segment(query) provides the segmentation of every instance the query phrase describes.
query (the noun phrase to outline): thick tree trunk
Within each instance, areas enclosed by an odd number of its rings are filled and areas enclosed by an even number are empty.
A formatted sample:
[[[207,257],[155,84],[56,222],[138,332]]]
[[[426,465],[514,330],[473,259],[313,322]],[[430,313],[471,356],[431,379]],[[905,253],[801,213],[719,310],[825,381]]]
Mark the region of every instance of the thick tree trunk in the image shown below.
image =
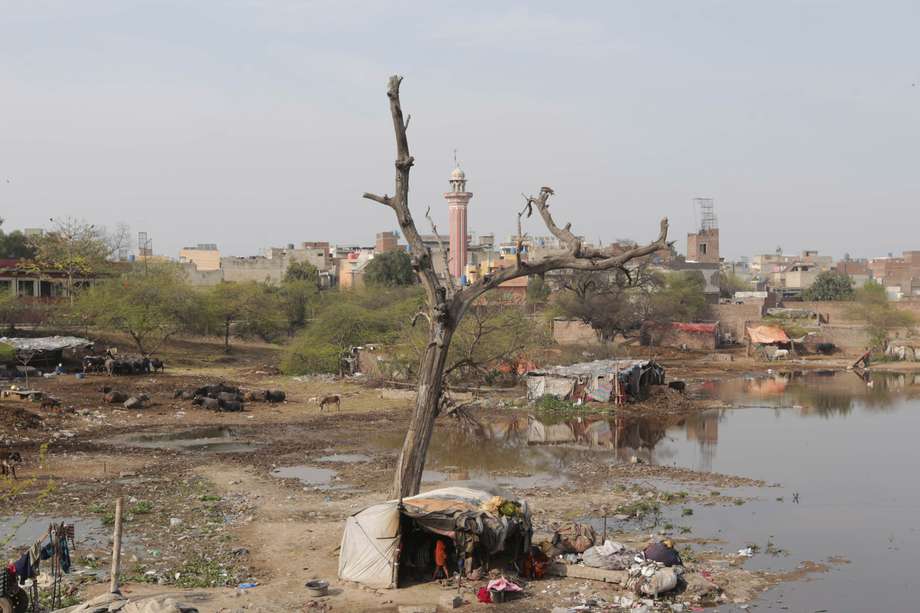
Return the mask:
[[[414,410],[397,464],[393,494],[394,498],[402,498],[415,495],[419,493],[428,447],[438,413],[442,389],[443,377],[450,342],[454,329],[447,325],[436,322],[430,328],[428,347],[422,358],[419,369],[417,395]]]

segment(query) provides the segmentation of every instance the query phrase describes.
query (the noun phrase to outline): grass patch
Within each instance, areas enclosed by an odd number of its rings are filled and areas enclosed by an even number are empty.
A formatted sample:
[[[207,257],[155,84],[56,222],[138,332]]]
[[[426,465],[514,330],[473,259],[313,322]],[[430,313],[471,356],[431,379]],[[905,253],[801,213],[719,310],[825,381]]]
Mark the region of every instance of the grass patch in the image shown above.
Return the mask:
[[[153,510],[153,504],[148,501],[140,501],[135,504],[129,509],[129,513],[136,515],[150,514]]]
[[[645,500],[643,499],[618,506],[615,510],[613,514],[621,514],[633,517],[641,517],[649,513],[660,513],[660,505],[658,501],[654,500]]]
[[[675,502],[682,501],[686,500],[689,496],[688,492],[682,491],[676,492],[665,492],[660,495],[660,500],[666,504],[670,504]]]
[[[693,513],[693,509],[689,508],[683,508],[681,514],[683,516],[692,516],[694,512]]]
[[[570,401],[565,400],[553,395],[544,395],[535,401],[534,406],[537,410],[546,411],[571,411],[580,409],[582,407]]]
[[[201,557],[197,557],[184,563],[178,571],[180,576],[174,581],[178,587],[189,588],[203,588],[227,585],[229,573],[215,560],[211,560]]]

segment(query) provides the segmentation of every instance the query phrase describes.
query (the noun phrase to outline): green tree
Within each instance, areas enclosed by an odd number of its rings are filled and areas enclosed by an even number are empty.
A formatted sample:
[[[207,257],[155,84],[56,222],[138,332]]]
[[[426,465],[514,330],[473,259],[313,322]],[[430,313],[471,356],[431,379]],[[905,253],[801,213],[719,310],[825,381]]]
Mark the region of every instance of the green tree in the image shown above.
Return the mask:
[[[35,253],[29,268],[42,271],[52,270],[62,272],[66,277],[66,289],[72,306],[75,300],[75,277],[97,274],[105,268],[109,260],[118,250],[127,245],[128,236],[126,226],[120,226],[115,232],[110,234],[103,227],[98,227],[83,220],[68,217],[61,219],[53,220],[54,227],[33,241]]]
[[[639,330],[644,319],[648,315],[650,295],[664,287],[666,279],[660,274],[648,271],[645,267],[633,269],[628,275],[625,271],[575,272],[568,275],[563,283],[565,291],[557,297],[556,303],[564,316],[581,320],[591,326],[606,341],[613,341],[618,334],[626,336]]]
[[[505,367],[513,376],[518,360],[551,343],[551,337],[544,322],[531,319],[519,305],[502,306],[481,306],[473,308],[455,332],[445,369],[445,376],[454,381],[468,381],[475,380],[491,383],[500,373],[500,368]],[[422,326],[406,326],[400,336],[401,351],[399,360],[409,377],[417,375],[414,371],[427,343],[427,334]]]
[[[705,318],[708,312],[708,306],[705,295],[705,281],[702,274],[698,271],[681,271],[667,274],[665,278],[665,285],[663,289],[651,293],[648,308],[645,314],[645,319],[661,322],[675,321],[684,322],[698,321]]]
[[[916,321],[911,313],[900,310],[889,301],[885,288],[880,284],[870,280],[861,288],[855,291],[853,304],[850,308],[850,315],[855,318],[866,322],[866,330],[869,336],[870,348],[876,351],[882,351],[886,348],[889,333],[893,330],[914,325]]]
[[[35,250],[34,246],[26,236],[21,232],[17,230],[7,234],[0,228],[0,258],[9,259],[32,259],[35,255]],[[0,226],[2,226],[4,220],[0,217]]]
[[[190,287],[181,271],[173,266],[158,266],[151,268],[147,274],[133,273],[101,282],[79,296],[75,308],[77,312],[88,324],[101,329],[123,332],[129,335],[142,355],[155,354],[167,340],[179,332],[199,328],[204,315],[204,307],[200,295]]]
[[[527,302],[534,305],[541,304],[545,304],[551,293],[549,286],[547,285],[543,276],[535,275],[528,278],[527,295]]]
[[[750,282],[733,273],[720,272],[720,297],[729,299],[734,297],[735,292],[748,291],[752,288]]]
[[[305,326],[309,317],[311,306],[318,300],[319,292],[315,284],[306,280],[283,281],[277,291],[281,310],[287,325],[288,334],[292,335],[294,331]]]
[[[395,250],[377,255],[365,266],[364,278],[367,285],[376,286],[394,287],[414,285],[418,280],[413,270],[410,256],[404,250]]]
[[[5,343],[0,343],[0,363],[7,364],[11,364],[15,362],[16,356],[16,351],[14,347]]]
[[[318,303],[318,313],[296,337],[289,346],[282,363],[282,369],[289,374],[322,373],[340,373],[343,357],[354,347],[373,342],[388,344],[397,340],[404,325],[418,309],[421,298],[417,288],[381,289],[377,290],[331,291],[322,293],[323,300]]]
[[[263,284],[255,282],[222,282],[209,289],[207,297],[207,311],[224,338],[224,351],[228,354],[231,350],[230,341],[231,327],[235,326],[236,334],[242,337],[256,336],[268,341],[275,338],[282,326],[282,314],[277,293]]]
[[[302,261],[294,261],[288,264],[283,281],[284,282],[304,281],[310,283],[315,287],[319,287],[319,272],[317,268],[307,260]]]
[[[0,294],[0,324],[5,325],[9,330],[13,330],[24,307],[23,303],[15,295],[8,291],[2,291]]]
[[[811,301],[829,301],[852,300],[854,296],[853,282],[848,275],[835,271],[824,271],[818,274],[812,286],[803,292],[803,299]]]

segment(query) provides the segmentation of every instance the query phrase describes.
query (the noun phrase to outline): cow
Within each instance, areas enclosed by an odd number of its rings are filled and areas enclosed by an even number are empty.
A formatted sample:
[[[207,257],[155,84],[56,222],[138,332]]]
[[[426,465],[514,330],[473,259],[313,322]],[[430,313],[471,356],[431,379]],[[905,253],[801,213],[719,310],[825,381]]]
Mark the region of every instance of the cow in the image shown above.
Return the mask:
[[[91,356],[84,356],[82,360],[83,374],[91,373],[100,373],[105,371],[106,356],[97,356],[93,355]]]
[[[149,358],[149,364],[152,369],[154,373],[161,372],[165,371],[165,363],[158,358]]]
[[[270,403],[275,403],[282,402],[286,399],[286,395],[284,391],[280,390],[266,390],[265,394],[266,400]]]

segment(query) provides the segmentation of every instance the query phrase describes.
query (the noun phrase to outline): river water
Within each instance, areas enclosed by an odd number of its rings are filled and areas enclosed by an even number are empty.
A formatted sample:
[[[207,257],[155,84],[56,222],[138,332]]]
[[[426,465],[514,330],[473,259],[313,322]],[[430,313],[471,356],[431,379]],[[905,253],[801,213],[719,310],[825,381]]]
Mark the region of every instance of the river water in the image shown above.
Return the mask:
[[[794,570],[801,561],[834,561],[829,570],[769,590],[750,606],[757,609],[811,612],[920,611],[920,540],[920,374],[874,375],[870,384],[852,372],[815,372],[807,373],[777,373],[707,382],[690,389],[692,394],[722,401],[731,408],[712,410],[688,418],[602,419],[587,445],[583,439],[562,445],[508,445],[503,431],[484,444],[480,433],[476,443],[436,436],[430,452],[429,482],[481,479],[511,486],[557,485],[564,480],[569,459],[622,462],[635,455],[647,462],[759,479],[775,486],[723,494],[753,494],[757,498],[742,505],[686,505],[694,510],[688,517],[680,506],[668,509],[663,520],[688,529],[695,538],[719,538],[719,548],[732,552],[753,542],[762,549],[744,564],[753,569]],[[496,476],[510,466],[528,476],[516,478]],[[720,611],[742,610],[735,605],[722,605]]]
[[[709,412],[700,416],[698,424],[672,428],[652,451],[657,461],[695,469],[748,476],[782,484],[757,500],[735,509],[705,507],[694,514],[693,534],[719,534],[737,546],[742,540],[762,544],[771,541],[791,554],[787,557],[754,556],[748,567],[781,567],[806,559],[820,561],[840,555],[851,563],[836,566],[828,573],[785,584],[768,592],[757,604],[761,610],[852,612],[875,611],[920,611],[920,592],[914,590],[920,559],[920,480],[916,477],[920,461],[920,377],[912,374],[874,375],[871,386],[853,373],[784,375],[730,380],[705,385],[702,393],[745,408]]]

